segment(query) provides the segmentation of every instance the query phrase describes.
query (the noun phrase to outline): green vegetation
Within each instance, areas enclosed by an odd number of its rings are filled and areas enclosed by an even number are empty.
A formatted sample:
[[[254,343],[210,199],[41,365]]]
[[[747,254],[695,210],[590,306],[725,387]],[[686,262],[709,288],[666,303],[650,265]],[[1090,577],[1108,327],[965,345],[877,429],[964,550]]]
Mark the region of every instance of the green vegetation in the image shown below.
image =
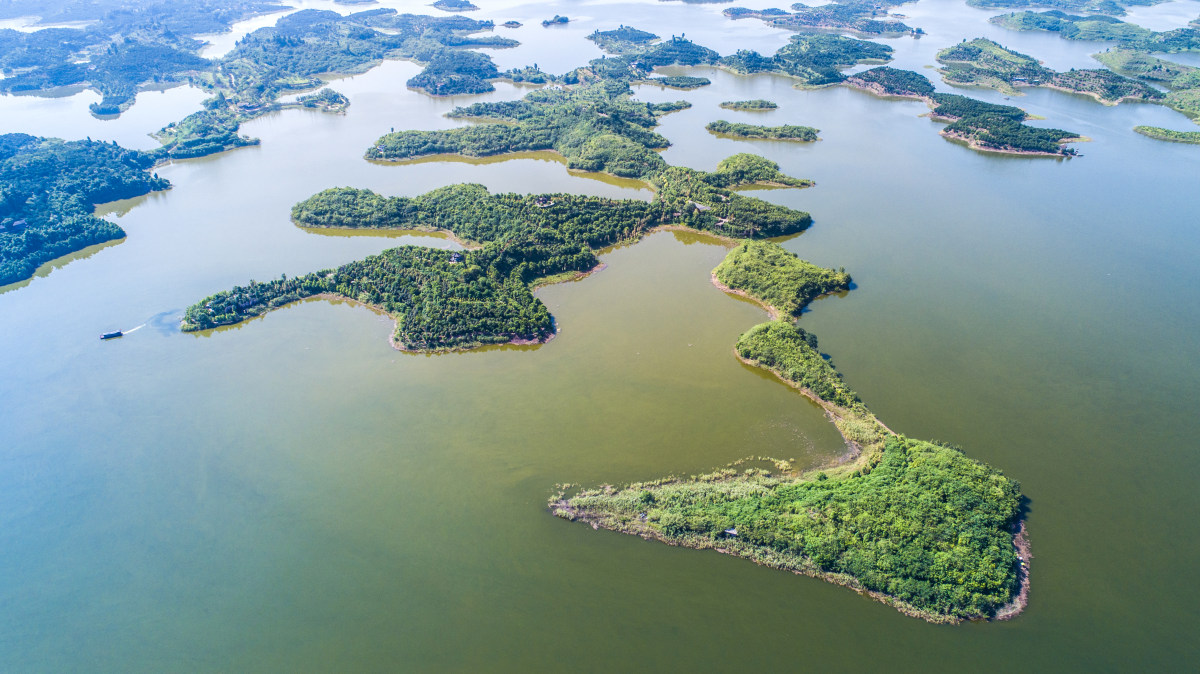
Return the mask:
[[[1093,14],[1104,14],[1114,16],[1121,16],[1125,14],[1125,7],[1137,5],[1150,5],[1157,4],[1164,0],[968,0],[967,5],[983,9],[1017,9],[1037,7],[1068,11],[1085,12]]]
[[[259,144],[259,140],[246,137],[238,134],[238,128],[243,118],[230,106],[214,99],[209,103],[212,107],[188,116],[179,122],[169,124],[153,136],[163,144],[161,150],[168,158],[179,159],[200,157],[235,148]]]
[[[596,30],[586,37],[605,51],[612,54],[624,54],[640,52],[644,50],[653,43],[659,40],[659,36],[653,33],[621,25],[617,29],[605,31]]]
[[[891,60],[893,51],[890,47],[873,42],[832,35],[794,35],[788,44],[781,48],[772,57],[764,57],[755,51],[742,50],[721,60],[721,65],[741,74],[773,72],[789,75],[798,79],[806,86],[819,86],[838,83],[847,78],[840,70],[860,63],[883,62]]]
[[[454,12],[479,10],[479,7],[467,0],[438,0],[430,5],[444,11]]]
[[[1200,121],[1200,68],[1182,65],[1153,57],[1144,51],[1117,48],[1108,50],[1093,56],[1111,68],[1153,81],[1164,83],[1173,90],[1159,99],[1162,103],[1188,116],[1194,120]]]
[[[1120,73],[1177,87],[1187,87],[1185,77],[1200,70],[1196,68],[1153,57],[1144,51],[1119,47],[1115,47],[1093,55],[1098,60],[1110,69]],[[1200,86],[1198,81],[1195,86]]]
[[[1053,77],[1054,71],[1041,65],[1037,60],[1031,57],[1005,48],[993,41],[983,38],[976,38],[939,51],[936,58],[943,66],[940,72],[947,83],[959,85],[975,85],[997,89],[1010,94],[1016,93],[1015,86],[1035,86]]]
[[[149,172],[156,159],[155,154],[127,150],[116,145],[88,140],[67,142],[18,134],[0,135],[0,286],[30,278],[41,264],[92,245],[122,238],[126,235],[118,225],[93,216],[95,204],[138,196],[170,187],[168,182]]]
[[[852,278],[842,270],[826,269],[805,261],[777,244],[757,241],[747,241],[734,248],[714,271],[714,278],[729,289],[753,296],[772,308],[774,312],[798,318],[805,307],[819,296],[848,289]]]
[[[343,95],[327,87],[313,93],[300,96],[297,98],[297,102],[300,106],[308,108],[315,108],[323,110],[327,112],[344,112],[349,105],[349,99]]]
[[[487,92],[495,90],[490,80],[501,75],[489,56],[471,51],[457,51],[443,50],[433,55],[422,72],[407,81],[407,85],[434,95],[456,95]]]
[[[897,69],[886,66],[880,66],[850,76],[845,83],[850,86],[866,90],[881,96],[908,97],[929,100],[935,93],[934,85],[924,76],[912,71]]]
[[[732,19],[758,18],[771,25],[794,30],[832,30],[857,34],[872,37],[923,33],[920,28],[916,29],[889,17],[888,8],[904,2],[889,0],[882,2],[867,0],[843,0],[816,7],[809,7],[801,3],[792,4],[793,14],[777,8],[758,10],[736,7],[724,10],[724,14]]]
[[[1044,67],[1033,58],[1006,48],[986,38],[977,38],[940,51],[936,58],[945,66],[940,71],[945,81],[951,84],[984,86],[1012,94],[1017,93],[1016,87],[1029,86],[1043,86],[1092,96],[1104,104],[1115,104],[1125,100],[1154,101],[1163,98],[1163,93],[1143,83],[1106,70],[1072,70],[1060,73]]]
[[[1091,96],[1103,104],[1116,104],[1126,100],[1153,102],[1165,99],[1164,93],[1139,81],[1102,69],[1072,69],[1065,72],[1057,73],[1045,86]]]
[[[1200,49],[1200,31],[1194,27],[1183,28],[1162,32],[1157,32],[1108,16],[1097,15],[1081,16],[1055,10],[1044,12],[1019,12],[993,17],[991,22],[1012,30],[1025,31],[1039,30],[1058,33],[1063,39],[1115,42],[1124,47],[1151,52],[1176,52]]]
[[[86,86],[102,94],[102,100],[90,106],[95,116],[116,116],[131,106],[138,91],[145,86],[182,82],[211,67],[211,62],[195,54],[202,44],[190,36],[225,30],[236,20],[281,7],[272,3],[242,0],[200,0],[196,2],[144,4],[134,9],[124,2],[76,3],[37,2],[35,7],[19,0],[5,5],[0,12],[9,17],[19,6],[48,20],[85,20],[93,22],[83,28],[57,28],[28,32],[0,29],[0,66],[7,77],[0,79],[0,92],[36,91],[65,86]]]
[[[449,115],[456,118],[476,118],[505,123],[483,124],[438,131],[402,131],[383,136],[366,153],[367,159],[395,161],[436,154],[455,153],[471,156],[485,156],[518,151],[555,150],[567,158],[569,168],[605,172],[624,177],[644,178],[664,169],[666,164],[655,150],[667,147],[669,141],[652,130],[661,114],[654,106],[630,100],[628,86],[621,82],[603,82],[564,90],[549,89],[530,92],[522,100],[475,104],[452,111]]]
[[[738,357],[767,368],[823,404],[851,446],[860,448],[857,459],[836,468],[802,475],[785,472],[775,475],[757,468],[739,471],[732,467],[712,474],[582,491],[571,498],[554,497],[549,505],[557,516],[688,547],[716,549],[776,568],[807,574],[863,591],[905,613],[938,623],[990,617],[1018,598],[1023,575],[1014,544],[1014,529],[1020,520],[1020,485],[952,447],[889,434],[817,350],[814,337],[784,320],[755,326],[738,340]]]
[[[1020,108],[987,103],[961,96],[946,94],[935,94],[933,98],[934,106],[932,116],[936,119],[952,122],[940,133],[948,137],[964,141],[976,149],[1018,154],[1075,155],[1075,151],[1060,144],[1078,137],[1077,133],[1056,129],[1033,127],[1023,124],[1028,115]]]
[[[774,102],[762,99],[753,99],[755,100],[732,101],[725,101],[720,104],[721,108],[732,110],[757,111],[761,111],[777,109],[778,105]]]
[[[1135,126],[1134,131],[1152,138],[1182,143],[1196,144],[1200,144],[1200,132],[1192,131],[1177,131],[1160,127],[1144,126]]]
[[[730,188],[754,181],[805,184],[778,174],[778,165],[758,157],[739,155],[723,162],[713,174],[673,166],[654,177],[659,196],[652,202],[607,199],[561,194],[537,195],[491,194],[481,185],[458,185],[442,188],[416,198],[383,197],[371,191],[342,188],[326,190],[294,206],[292,216],[302,226],[445,230],[482,247],[457,254],[416,247],[400,247],[363,261],[295,278],[241,286],[207,298],[186,310],[184,331],[202,330],[238,322],[314,294],[333,294],[379,307],[397,318],[396,343],[408,349],[429,350],[464,348],[511,341],[543,341],[553,333],[553,322],[543,304],[531,295],[528,286],[544,278],[584,272],[598,265],[595,250],[634,238],[659,225],[683,226],[727,236],[775,236],[803,231],[812,219],[803,213],[729,192]]]
[[[706,129],[711,133],[729,136],[741,139],[764,139],[787,140],[810,142],[818,140],[818,130],[812,127],[793,125],[769,126],[763,126],[740,123],[733,123],[723,120],[718,120],[707,124]]]
[[[688,90],[694,89],[711,84],[709,79],[701,77],[674,75],[649,78],[645,82],[673,88]]]
[[[554,25],[566,24],[571,20],[566,16],[561,16],[557,14],[552,18],[544,20],[542,22],[543,27],[548,27]]]

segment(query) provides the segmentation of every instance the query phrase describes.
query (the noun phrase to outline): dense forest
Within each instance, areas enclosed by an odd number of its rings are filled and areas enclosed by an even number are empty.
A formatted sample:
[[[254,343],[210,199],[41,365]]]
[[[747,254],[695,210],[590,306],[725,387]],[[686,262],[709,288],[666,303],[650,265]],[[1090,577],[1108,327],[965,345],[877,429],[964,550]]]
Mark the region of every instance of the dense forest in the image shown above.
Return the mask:
[[[742,139],[763,139],[786,140],[809,142],[818,140],[818,135],[819,130],[811,127],[795,125],[767,126],[733,123],[723,120],[717,120],[706,125],[706,129],[711,133]]]
[[[745,241],[733,249],[713,273],[718,282],[733,290],[742,292],[758,299],[783,315],[799,318],[804,308],[821,295],[849,289],[852,278],[843,271],[823,268],[804,260],[775,243],[755,241]]]
[[[1014,525],[1020,520],[1020,486],[989,466],[970,459],[957,448],[893,435],[880,425],[817,349],[815,337],[785,320],[758,325],[740,338],[736,350],[742,359],[765,367],[822,402],[849,443],[863,446],[857,459],[836,468],[797,476],[785,462],[776,475],[761,469],[728,469],[693,478],[668,478],[624,487],[585,490],[570,498],[555,497],[550,504],[555,515],[682,546],[718,549],[768,566],[803,573],[862,590],[906,613],[938,623],[990,617],[1016,597],[1023,574],[1014,544]]]
[[[773,110],[778,108],[778,104],[764,99],[755,99],[751,100],[731,101],[725,101],[720,104],[721,108],[732,110],[755,111],[760,111]]]
[[[115,224],[93,216],[95,204],[138,196],[169,187],[169,182],[149,172],[157,157],[153,154],[128,150],[113,144],[87,140],[66,142],[20,134],[0,135],[0,286],[30,278],[41,264],[92,245],[125,237],[124,231]]]

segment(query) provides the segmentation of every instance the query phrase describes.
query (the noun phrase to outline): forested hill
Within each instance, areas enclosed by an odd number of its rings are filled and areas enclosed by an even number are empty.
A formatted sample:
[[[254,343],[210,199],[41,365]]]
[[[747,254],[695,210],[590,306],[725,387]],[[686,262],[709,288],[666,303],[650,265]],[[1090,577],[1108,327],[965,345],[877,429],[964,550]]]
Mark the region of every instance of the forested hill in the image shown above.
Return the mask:
[[[31,278],[39,265],[89,246],[124,237],[124,231],[117,225],[92,215],[96,204],[140,195],[169,187],[169,182],[150,172],[157,155],[125,149],[113,144],[94,141],[65,141],[18,134],[0,135],[0,286]]]

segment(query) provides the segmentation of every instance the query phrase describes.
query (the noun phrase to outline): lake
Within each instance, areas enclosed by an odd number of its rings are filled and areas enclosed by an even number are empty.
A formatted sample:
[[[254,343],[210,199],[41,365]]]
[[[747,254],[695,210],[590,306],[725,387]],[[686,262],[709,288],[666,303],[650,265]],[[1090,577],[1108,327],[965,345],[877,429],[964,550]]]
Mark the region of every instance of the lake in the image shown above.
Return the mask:
[[[774,456],[816,466],[841,454],[841,438],[813,403],[731,353],[738,335],[765,318],[757,306],[722,294],[708,280],[727,249],[705,236],[664,232],[604,253],[605,271],[537,291],[562,329],[548,344],[432,356],[398,353],[387,344],[392,320],[346,302],[307,301],[210,335],[179,332],[184,307],[230,285],[329,268],[402,244],[457,247],[435,235],[340,235],[299,229],[288,219],[291,205],[326,187],[350,186],[410,197],[453,182],[479,182],[496,191],[575,193],[650,199],[640,184],[577,174],[541,154],[503,161],[369,164],[362,152],[388,129],[458,127],[443,114],[460,104],[517,98],[529,89],[500,83],[490,95],[435,99],[402,86],[420,66],[393,61],[330,85],[352,100],[346,116],[287,109],[242,126],[263,144],[158,168],[173,189],[99,208],[129,233],[123,242],[91,249],[0,295],[0,671],[257,671],[834,670],[949,671],[1011,665],[1038,671],[1175,671],[1197,662],[1200,477],[1200,147],[1156,141],[1131,132],[1139,124],[1196,130],[1184,116],[1158,105],[1102,106],[1087,98],[1038,89],[1007,102],[1090,138],[1073,160],[983,155],[939,137],[921,102],[883,100],[844,87],[799,91],[783,76],[740,77],[707,68],[668,69],[714,80],[694,92],[636,86],[638,100],[693,102],[662,121],[668,163],[709,170],[734,152],[760,153],[816,187],[752,194],[813,213],[814,227],[782,244],[806,259],[853,273],[855,290],[816,302],[801,320],[873,411],[897,432],[952,442],[1022,483],[1034,556],[1030,607],[1013,622],[932,626],[839,587],[710,552],[675,548],[555,519],[544,504],[559,482],[594,485],[700,473],[746,456]],[[790,33],[720,16],[721,5],[479,2],[479,17],[521,21],[521,47],[491,52],[501,68],[532,63],[559,73],[600,54],[585,34],[623,24],[690,38],[726,54],[743,47],[773,52]],[[116,121],[90,117],[91,91],[56,98],[0,97],[0,131],[114,139],[132,147],[155,147],[145,135],[199,107],[201,92],[182,87],[144,94]],[[958,0],[926,0],[897,9],[929,35],[892,40],[899,66],[930,75],[937,49],[985,35],[1058,68],[1097,67],[1088,55],[1105,46],[1001,29]],[[807,144],[721,139],[703,130],[712,119],[816,126],[822,140]],[[763,113],[720,110],[721,100],[776,100],[779,109]],[[938,88],[1005,103],[998,91],[955,89],[936,81]],[[568,26],[540,27],[555,12],[573,17]],[[122,339],[101,343],[99,333],[138,327]]]

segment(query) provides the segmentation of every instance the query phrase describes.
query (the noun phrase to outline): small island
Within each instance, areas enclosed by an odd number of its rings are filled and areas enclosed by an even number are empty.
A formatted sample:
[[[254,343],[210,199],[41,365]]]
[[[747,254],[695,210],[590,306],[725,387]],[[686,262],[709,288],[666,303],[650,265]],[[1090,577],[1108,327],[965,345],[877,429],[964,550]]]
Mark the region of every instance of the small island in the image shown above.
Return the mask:
[[[20,134],[0,134],[0,287],[32,278],[39,265],[94,245],[124,238],[125,232],[118,225],[95,216],[93,212],[96,204],[134,197],[169,188],[171,183],[150,172],[160,156],[158,152],[141,152],[98,141],[65,141]]]
[[[774,102],[762,99],[755,99],[753,100],[731,101],[722,102],[719,107],[730,110],[753,111],[764,111],[777,109],[778,105]]]
[[[1160,127],[1146,126],[1136,126],[1133,131],[1152,138],[1174,142],[1193,144],[1200,144],[1200,131],[1177,131]]]
[[[347,97],[331,88],[325,87],[317,92],[299,96],[296,101],[301,107],[320,110],[326,112],[338,114],[344,114],[350,103]]]
[[[892,59],[893,51],[892,47],[869,41],[833,35],[793,35],[788,44],[783,46],[773,56],[765,57],[753,50],[741,50],[720,60],[720,65],[738,74],[777,73],[796,78],[801,86],[816,87],[840,83],[848,77],[840,71],[855,65],[867,63],[885,63]]]
[[[706,125],[706,129],[711,133],[736,139],[759,139],[786,140],[804,142],[812,142],[818,140],[818,135],[819,130],[811,127],[794,125],[768,126],[753,125],[741,123],[733,123],[723,120],[717,120]]]
[[[523,25],[520,21],[510,20],[505,22],[501,25],[506,28],[519,28]]]
[[[480,8],[468,0],[438,0],[430,5],[433,7],[448,12],[462,12],[478,10]]]
[[[723,290],[749,298],[762,304],[773,320],[786,316],[797,320],[806,306],[820,296],[850,289],[851,277],[843,269],[835,270],[823,268],[801,259],[778,244],[748,240],[735,247],[713,271],[711,280]]]
[[[553,18],[544,20],[541,22],[543,27],[547,27],[555,25],[562,25],[567,24],[570,20],[567,16],[561,16],[556,14]]]
[[[689,90],[698,88],[712,84],[708,78],[691,76],[675,75],[648,78],[644,81],[648,83],[676,89]]]

